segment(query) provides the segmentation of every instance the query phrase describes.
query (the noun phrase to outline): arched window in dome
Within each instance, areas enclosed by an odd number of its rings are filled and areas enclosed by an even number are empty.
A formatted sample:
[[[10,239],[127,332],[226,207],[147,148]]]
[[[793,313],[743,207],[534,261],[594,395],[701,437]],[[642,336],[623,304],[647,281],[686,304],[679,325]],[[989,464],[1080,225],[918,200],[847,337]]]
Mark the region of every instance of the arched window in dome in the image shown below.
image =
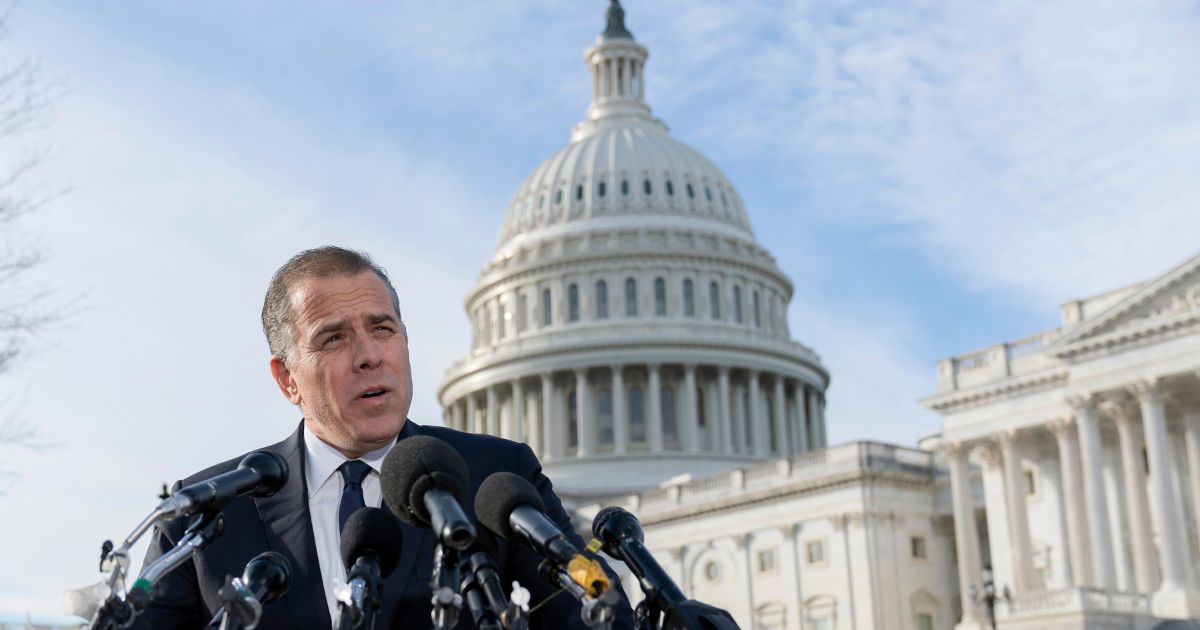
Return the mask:
[[[705,193],[707,200],[707,201],[711,202],[713,201],[713,197],[712,197],[710,188],[707,186],[705,186]]]
[[[577,184],[575,192],[575,198],[578,202],[578,200],[582,200],[583,196],[583,184]]]
[[[561,204],[563,195],[562,188],[555,191],[554,203],[557,205]]]
[[[612,392],[610,388],[605,387],[600,389],[597,398],[597,424],[599,431],[599,446],[611,448],[614,442],[613,399]]]
[[[753,302],[752,306],[753,310],[754,321],[755,327],[761,328],[760,305],[759,292],[755,290],[752,297]]]
[[[668,196],[674,196],[674,190],[672,182],[668,180],[665,185]]]
[[[686,317],[694,317],[695,315],[694,290],[693,281],[689,278],[683,280],[683,291],[684,313]]]
[[[575,322],[579,320],[580,309],[578,284],[573,283],[568,286],[568,322]]]
[[[636,316],[638,311],[637,288],[637,284],[635,279],[631,277],[626,279],[625,284],[625,312],[627,317],[632,317]]]
[[[667,443],[673,443],[677,441],[676,420],[676,408],[674,396],[674,389],[670,386],[662,386],[660,390],[661,412],[663,436],[663,441]]]
[[[629,185],[628,180],[622,180],[621,185],[621,191],[622,195],[629,195]]]
[[[552,324],[552,297],[550,288],[545,288],[542,293],[542,326],[548,326]]]
[[[715,320],[721,319],[720,299],[719,284],[715,281],[711,281],[709,287],[710,317]]]
[[[578,416],[577,393],[573,388],[568,394],[567,398],[568,414],[568,448],[577,448],[579,435],[578,430]]]
[[[608,316],[608,300],[607,285],[606,281],[602,279],[597,281],[596,286],[596,315],[597,319],[606,319]]]
[[[666,292],[664,279],[660,277],[655,279],[655,312],[657,316],[665,316],[667,311],[666,306]]]
[[[650,179],[644,179],[644,191],[646,195],[652,194],[652,185]]]
[[[518,333],[523,332],[527,329],[527,321],[528,301],[527,296],[523,291],[517,295],[517,301],[516,324]]]
[[[738,323],[743,323],[742,293],[740,287],[741,286],[735,286],[733,290],[733,296],[735,320]]]
[[[605,197],[606,191],[606,184],[604,181],[600,181],[597,185],[597,196],[601,198]]]
[[[545,196],[544,194],[540,196],[539,197],[538,208],[542,209],[544,208],[545,200]]]
[[[720,193],[721,200],[724,208],[728,210],[728,204],[725,192],[722,190]]]
[[[694,199],[694,190],[692,184],[689,182],[685,184],[687,194],[690,199]]]
[[[629,390],[628,406],[629,430],[629,438],[632,443],[646,443],[646,432],[644,398],[643,388],[639,385],[634,385]]]

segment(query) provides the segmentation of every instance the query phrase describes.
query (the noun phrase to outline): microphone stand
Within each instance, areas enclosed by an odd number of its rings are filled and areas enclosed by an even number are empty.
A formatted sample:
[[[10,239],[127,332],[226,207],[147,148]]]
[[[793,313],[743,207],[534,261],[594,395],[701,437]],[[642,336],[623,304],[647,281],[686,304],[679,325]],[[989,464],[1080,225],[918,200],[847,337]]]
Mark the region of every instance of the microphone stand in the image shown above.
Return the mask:
[[[463,574],[461,589],[464,599],[471,613],[475,626],[479,630],[502,630],[503,626],[495,613],[486,601],[480,586],[472,572],[468,571]]]
[[[546,579],[569,593],[581,602],[581,618],[588,627],[610,630],[615,617],[615,609],[620,600],[618,593],[615,589],[610,588],[594,598],[588,595],[586,590],[582,586],[575,582],[567,572],[557,565],[547,560],[543,560],[538,567],[539,573]]]
[[[380,607],[380,598],[382,583],[378,560],[370,561],[366,555],[356,560],[347,577],[349,590],[347,598],[341,599],[339,617],[337,626],[338,630],[373,629],[376,615]],[[355,582],[360,577],[362,582]]]
[[[462,585],[459,579],[460,554],[456,548],[444,544],[439,540],[435,550],[434,571],[432,578],[433,595],[431,616],[435,628],[439,630],[449,630],[456,625],[463,603],[463,597],[458,590]]]
[[[249,591],[242,582],[240,577],[227,576],[225,585],[218,591],[218,596],[223,605],[206,628],[210,630],[244,630],[253,629],[258,623],[261,617],[262,609],[261,603],[251,595],[247,597]]]
[[[92,630],[103,630],[128,627],[144,609],[151,599],[154,586],[160,579],[190,559],[223,533],[224,517],[219,513],[204,512],[199,515],[174,547],[143,569],[123,601],[114,591],[97,612],[92,624]],[[116,584],[125,575],[121,557],[127,564],[128,546],[133,543],[127,538],[125,544],[112,554],[117,565],[109,584]],[[155,515],[151,514],[130,537],[135,542],[154,522]],[[118,570],[122,576],[117,577]]]

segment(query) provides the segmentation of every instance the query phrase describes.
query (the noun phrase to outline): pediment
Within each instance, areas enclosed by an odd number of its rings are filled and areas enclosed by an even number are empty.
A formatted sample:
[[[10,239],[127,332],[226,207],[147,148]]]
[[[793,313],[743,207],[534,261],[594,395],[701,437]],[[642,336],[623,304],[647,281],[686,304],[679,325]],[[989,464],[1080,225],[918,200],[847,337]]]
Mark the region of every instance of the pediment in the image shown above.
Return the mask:
[[[1191,321],[1200,321],[1200,255],[1192,258],[1156,279],[1146,283],[1138,290],[1063,335],[1046,349],[1050,353],[1059,356],[1074,354],[1098,346],[1112,345],[1125,339],[1145,337],[1161,330],[1178,327]]]

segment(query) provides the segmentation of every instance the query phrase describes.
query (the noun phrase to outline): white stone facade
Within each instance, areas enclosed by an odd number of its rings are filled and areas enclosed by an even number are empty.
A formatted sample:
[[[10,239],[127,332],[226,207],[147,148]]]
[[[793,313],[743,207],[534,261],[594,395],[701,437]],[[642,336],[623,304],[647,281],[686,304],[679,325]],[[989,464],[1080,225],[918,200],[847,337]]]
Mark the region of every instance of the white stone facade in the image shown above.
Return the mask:
[[[923,402],[944,415],[943,443],[953,484],[954,514],[957,526],[959,589],[979,589],[980,570],[990,561],[997,583],[1009,587],[1013,600],[998,609],[1002,628],[1151,627],[1155,619],[1200,617],[1200,541],[1197,530],[1200,511],[1200,259],[1199,255],[1154,280],[1062,306],[1063,326],[938,363],[940,391]],[[981,609],[968,605],[963,612],[961,625],[972,628],[984,621]]]

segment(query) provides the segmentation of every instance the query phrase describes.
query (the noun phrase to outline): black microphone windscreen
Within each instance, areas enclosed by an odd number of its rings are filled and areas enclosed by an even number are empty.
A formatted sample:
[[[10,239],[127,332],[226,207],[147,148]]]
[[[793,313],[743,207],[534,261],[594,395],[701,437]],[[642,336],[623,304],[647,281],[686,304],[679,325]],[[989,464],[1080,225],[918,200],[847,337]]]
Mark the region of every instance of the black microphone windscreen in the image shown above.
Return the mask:
[[[379,560],[381,577],[386,578],[394,568],[400,556],[402,545],[402,531],[400,523],[394,515],[384,509],[366,507],[356,511],[347,520],[341,532],[341,560],[348,571],[357,559],[366,555],[375,556]]]
[[[282,457],[275,453],[263,450],[259,450],[250,453],[239,462],[239,468],[249,468],[260,474],[260,480],[251,493],[256,497],[267,497],[272,495],[284,485],[289,475],[287,463]]]
[[[243,571],[242,580],[254,590],[262,590],[261,594],[256,592],[256,596],[260,598],[260,603],[264,604],[274,601],[286,593],[290,587],[291,581],[291,566],[287,558],[278,552],[268,551],[260,554],[249,561]]]
[[[430,527],[430,516],[423,500],[425,493],[433,487],[439,487],[451,493],[460,504],[464,502],[470,481],[470,474],[466,463],[458,451],[444,441],[428,436],[412,436],[399,441],[386,456],[381,467],[381,482],[383,497],[388,507],[404,522],[415,527]]]
[[[515,535],[508,520],[511,513],[519,506],[528,505],[540,512],[545,512],[545,505],[540,495],[528,480],[518,475],[508,472],[497,472],[485,479],[476,494],[474,507],[477,519],[484,527],[503,538],[510,539]]]

